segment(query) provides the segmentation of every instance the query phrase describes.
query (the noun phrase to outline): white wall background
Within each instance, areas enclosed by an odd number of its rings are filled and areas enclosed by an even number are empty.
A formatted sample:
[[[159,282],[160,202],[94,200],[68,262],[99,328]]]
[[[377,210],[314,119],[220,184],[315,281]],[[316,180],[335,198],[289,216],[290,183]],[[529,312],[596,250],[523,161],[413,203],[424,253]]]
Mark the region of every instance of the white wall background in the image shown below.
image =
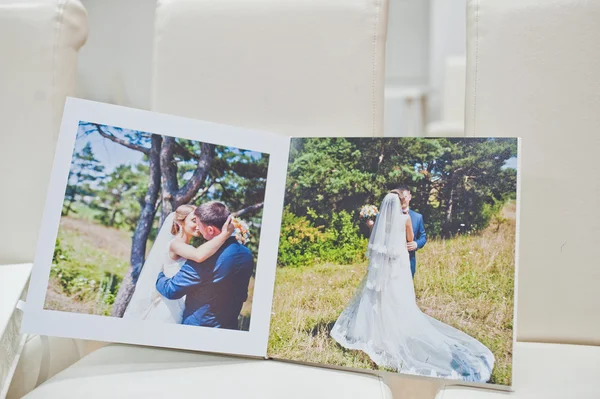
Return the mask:
[[[445,56],[465,54],[465,26],[466,0],[390,0],[386,65],[386,135],[422,134],[425,124],[419,124],[420,113],[415,102],[408,108],[406,98],[422,91],[428,93],[427,102],[426,122],[438,119],[440,115],[440,94],[443,81],[443,68]],[[81,0],[88,11],[90,30],[88,41],[80,52],[78,76],[77,95],[88,99],[145,109],[151,109],[152,47],[155,1],[151,0]]]

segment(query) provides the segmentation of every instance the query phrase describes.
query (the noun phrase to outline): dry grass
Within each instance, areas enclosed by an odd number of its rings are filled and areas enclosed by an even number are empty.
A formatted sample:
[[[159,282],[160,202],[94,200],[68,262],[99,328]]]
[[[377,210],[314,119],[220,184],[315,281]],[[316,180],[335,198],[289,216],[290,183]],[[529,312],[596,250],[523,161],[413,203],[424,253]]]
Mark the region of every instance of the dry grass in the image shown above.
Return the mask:
[[[58,283],[53,279],[51,279],[46,293],[44,308],[50,310],[55,310],[72,313],[95,314],[103,314],[102,304],[100,304],[95,301],[83,301],[79,300],[74,296],[67,296],[61,289]]]
[[[127,262],[129,258],[131,250],[131,233],[121,230],[104,226],[90,222],[86,220],[69,217],[62,217],[60,223],[60,230],[62,231],[74,233],[82,243],[98,247],[100,249],[110,250],[111,255]]]
[[[490,348],[497,359],[491,382],[499,384],[510,384],[511,374],[513,322],[515,225],[513,219],[507,219],[496,233],[496,226],[492,226],[481,235],[460,237],[447,240],[431,240],[418,254],[417,273],[415,277],[415,286],[418,304],[424,312],[473,336]],[[363,352],[345,350],[329,337],[329,332],[335,321],[354,293],[366,270],[365,264],[347,266],[329,265],[318,265],[300,268],[278,268],[277,273],[269,347],[269,356],[308,362],[326,363],[331,365],[372,369],[378,368]],[[510,215],[510,208],[504,215]]]

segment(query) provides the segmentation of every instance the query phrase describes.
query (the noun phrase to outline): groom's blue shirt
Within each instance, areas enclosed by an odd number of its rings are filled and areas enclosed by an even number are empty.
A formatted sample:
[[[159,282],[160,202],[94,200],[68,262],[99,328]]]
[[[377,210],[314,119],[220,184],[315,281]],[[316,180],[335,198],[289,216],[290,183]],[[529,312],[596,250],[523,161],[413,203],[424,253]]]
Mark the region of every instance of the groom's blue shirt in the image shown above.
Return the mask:
[[[156,288],[163,296],[169,299],[178,299],[186,296],[183,318],[183,324],[232,329],[237,329],[239,315],[243,304],[247,299],[249,281],[253,271],[254,263],[250,250],[237,242],[236,238],[231,237],[224,244],[213,256],[201,263],[188,260],[172,278],[168,278],[161,272],[158,276]]]
[[[409,210],[409,215],[411,219],[412,226],[414,234],[414,240],[417,244],[417,250],[422,248],[426,243],[427,239],[423,220],[423,216],[419,213],[410,209]],[[416,251],[410,251],[410,256],[414,257]]]

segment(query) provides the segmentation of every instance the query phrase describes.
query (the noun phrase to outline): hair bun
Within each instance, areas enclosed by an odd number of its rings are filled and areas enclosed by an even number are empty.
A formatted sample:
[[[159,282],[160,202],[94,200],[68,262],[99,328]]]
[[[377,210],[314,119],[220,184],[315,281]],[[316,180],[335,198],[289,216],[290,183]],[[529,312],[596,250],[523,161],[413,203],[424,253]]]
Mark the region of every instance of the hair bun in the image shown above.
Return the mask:
[[[179,233],[180,227],[175,219],[172,223],[171,232],[172,235],[177,235]]]

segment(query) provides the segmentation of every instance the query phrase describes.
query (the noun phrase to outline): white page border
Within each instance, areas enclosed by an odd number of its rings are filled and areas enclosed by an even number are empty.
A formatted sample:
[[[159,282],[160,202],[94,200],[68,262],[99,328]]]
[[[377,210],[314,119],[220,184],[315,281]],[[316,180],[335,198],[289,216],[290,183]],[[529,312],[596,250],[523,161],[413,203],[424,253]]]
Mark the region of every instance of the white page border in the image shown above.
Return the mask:
[[[22,326],[22,332],[53,336],[135,344],[262,357],[266,356],[281,220],[283,208],[289,147],[289,137],[259,132],[146,111],[72,98],[67,98],[55,154],[54,164],[46,199]],[[241,331],[182,325],[157,323],[104,316],[45,310],[44,305],[55,243],[58,231],[65,191],[77,132],[80,121],[92,122],[112,126],[251,150],[269,154],[267,181],[256,271],[252,311],[249,331]]]

